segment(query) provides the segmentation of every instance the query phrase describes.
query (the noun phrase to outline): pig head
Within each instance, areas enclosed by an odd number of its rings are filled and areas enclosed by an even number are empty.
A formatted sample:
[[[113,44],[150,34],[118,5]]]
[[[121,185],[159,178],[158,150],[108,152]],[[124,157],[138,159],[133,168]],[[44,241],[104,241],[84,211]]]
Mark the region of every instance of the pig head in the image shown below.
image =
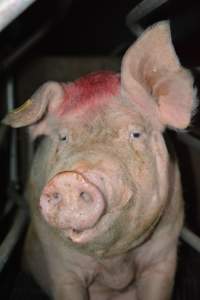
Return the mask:
[[[6,116],[3,122],[13,127],[29,126],[30,135],[33,140],[42,135],[44,137],[36,152],[31,173],[28,193],[30,208],[32,212],[32,221],[42,241],[45,237],[39,234],[41,226],[46,226],[62,240],[66,246],[73,247],[81,252],[94,257],[108,258],[126,253],[144,244],[161,227],[168,211],[168,222],[175,226],[171,236],[166,238],[168,244],[176,243],[181,227],[183,217],[180,188],[171,188],[175,183],[179,186],[177,170],[169,158],[162,134],[167,126],[176,130],[184,129],[189,125],[191,117],[196,105],[192,78],[188,71],[182,68],[172,46],[168,22],[161,22],[146,31],[128,50],[122,60],[121,76],[111,72],[100,72],[89,74],[69,84],[53,82],[46,83],[23,105]],[[154,297],[148,299],[166,299],[168,298]],[[169,208],[173,206],[173,214]],[[172,204],[172,199],[177,202]]]

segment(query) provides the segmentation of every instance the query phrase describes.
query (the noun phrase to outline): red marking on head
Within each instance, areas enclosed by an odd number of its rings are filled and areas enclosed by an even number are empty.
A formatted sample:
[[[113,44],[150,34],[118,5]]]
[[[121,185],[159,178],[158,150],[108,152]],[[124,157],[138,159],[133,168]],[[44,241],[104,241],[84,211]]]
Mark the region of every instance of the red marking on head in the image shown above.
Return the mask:
[[[93,107],[97,104],[102,103],[104,96],[114,96],[118,94],[120,85],[120,78],[118,74],[112,72],[106,71],[102,71],[104,72],[92,73],[87,75],[79,79],[72,83],[62,85],[65,91],[65,97],[59,108],[59,115],[63,115],[69,111],[74,110],[81,108],[86,105]]]

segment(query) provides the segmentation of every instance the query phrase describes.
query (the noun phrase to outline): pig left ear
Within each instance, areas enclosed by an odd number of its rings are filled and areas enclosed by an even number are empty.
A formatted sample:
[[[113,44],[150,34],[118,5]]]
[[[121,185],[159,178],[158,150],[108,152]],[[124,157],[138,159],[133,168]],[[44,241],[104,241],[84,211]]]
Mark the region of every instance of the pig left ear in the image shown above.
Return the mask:
[[[156,121],[158,126],[168,126],[180,129],[186,128],[189,125],[191,117],[197,103],[193,87],[193,79],[189,72],[182,68],[176,54],[172,44],[169,24],[167,21],[158,23],[145,31],[143,35],[130,47],[123,57],[121,75],[122,89],[126,96],[134,101],[135,104],[142,113],[150,118],[154,122]]]
[[[31,99],[28,99],[24,104],[17,108],[9,112],[1,122],[12,127],[17,128],[34,124],[41,120],[47,112],[47,110],[54,111],[56,110],[56,108],[62,100],[64,96],[64,92],[61,84],[52,81],[45,83],[32,95]]]

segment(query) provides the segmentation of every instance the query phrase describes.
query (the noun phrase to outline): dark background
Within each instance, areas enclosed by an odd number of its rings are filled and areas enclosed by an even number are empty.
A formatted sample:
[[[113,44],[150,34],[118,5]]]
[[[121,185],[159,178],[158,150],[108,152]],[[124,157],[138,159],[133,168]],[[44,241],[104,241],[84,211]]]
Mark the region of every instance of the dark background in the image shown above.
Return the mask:
[[[141,1],[135,0],[105,0],[97,1],[87,0],[83,1],[79,0],[60,0],[56,1],[46,0],[37,0],[21,15],[0,34],[0,70],[7,70],[19,56],[14,60],[8,60],[9,54],[16,55],[15,51],[26,43],[35,33],[43,28],[45,24],[50,24],[48,33],[43,36],[34,46],[23,52],[22,59],[19,63],[24,63],[25,59],[29,59],[34,56],[49,55],[90,55],[99,54],[110,55],[119,45],[124,44],[124,51],[128,45],[132,43],[135,37],[130,32],[126,25],[126,16],[135,5]],[[200,4],[198,0],[192,0],[188,1],[180,0],[171,0],[166,3],[149,15],[143,18],[140,23],[144,28],[157,21],[164,19],[170,19],[174,44],[182,63],[187,66],[198,66],[200,62],[200,58],[199,54],[200,48],[199,36],[200,32]]]
[[[103,0],[99,1],[89,0],[61,0],[57,1],[45,0],[38,0],[0,33],[0,60],[1,104],[0,117],[5,113],[4,89],[5,82],[10,75],[15,76],[28,64],[38,58],[49,56],[97,56],[101,55],[108,56],[115,55],[120,58],[128,47],[136,38],[126,26],[126,16],[139,1],[129,0]],[[194,73],[197,87],[199,84],[199,75],[196,69],[200,64],[200,5],[199,0],[184,1],[180,0],[171,0],[141,20],[140,24],[145,28],[157,21],[165,19],[170,19],[173,42],[178,55],[183,65],[191,69]],[[30,277],[22,272],[20,266],[21,253],[25,230],[0,276],[0,298],[15,300],[47,299],[43,293]],[[181,241],[179,251],[178,268],[173,299],[190,299],[194,300],[200,298],[200,255]],[[199,213],[194,184],[193,173],[187,149],[174,138],[181,165],[182,174],[188,174],[182,177],[186,201],[186,222],[193,231],[200,233]],[[6,186],[8,182],[8,153],[9,145],[6,140],[1,148],[0,165],[0,188],[2,200],[0,206],[2,210],[6,201]],[[12,223],[13,211],[4,219],[0,219],[0,242],[4,238]],[[200,120],[198,113],[193,124],[198,136]]]

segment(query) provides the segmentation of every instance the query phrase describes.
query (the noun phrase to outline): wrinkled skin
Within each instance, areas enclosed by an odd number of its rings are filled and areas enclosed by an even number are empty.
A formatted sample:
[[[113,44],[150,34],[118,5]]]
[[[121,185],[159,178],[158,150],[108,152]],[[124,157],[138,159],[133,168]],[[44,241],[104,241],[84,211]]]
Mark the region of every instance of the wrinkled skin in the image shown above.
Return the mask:
[[[178,167],[168,154],[162,133],[166,126],[182,129],[188,126],[194,106],[192,78],[179,64],[171,43],[168,24],[163,22],[148,30],[127,52],[122,63],[121,81],[118,75],[109,72],[92,74],[70,84],[47,83],[40,88],[25,105],[7,116],[3,122],[15,127],[31,125],[29,131],[33,139],[40,135],[45,136],[39,146],[35,155],[26,194],[31,212],[31,221],[25,245],[25,261],[26,267],[46,292],[56,300],[72,299],[119,300],[169,300],[173,286],[176,262],[178,237],[183,223],[183,209],[181,188]],[[150,43],[155,47],[155,51],[149,52]],[[161,53],[165,54],[164,59],[160,61]]]

